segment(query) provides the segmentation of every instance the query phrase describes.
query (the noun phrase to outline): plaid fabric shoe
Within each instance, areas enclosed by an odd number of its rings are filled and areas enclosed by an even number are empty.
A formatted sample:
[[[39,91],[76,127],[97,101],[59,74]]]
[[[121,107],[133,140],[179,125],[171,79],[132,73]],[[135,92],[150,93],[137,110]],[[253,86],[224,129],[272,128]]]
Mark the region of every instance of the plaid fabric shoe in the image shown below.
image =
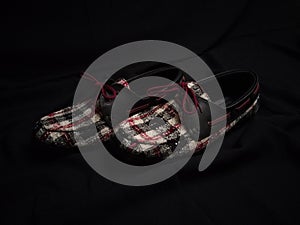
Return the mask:
[[[87,100],[45,116],[36,123],[36,136],[40,141],[65,148],[90,145],[101,140],[114,156],[123,161],[138,165],[151,164],[159,161],[169,156],[178,143],[179,137],[183,136],[184,146],[175,156],[182,155],[196,147],[196,152],[200,152],[206,145],[225,133],[242,120],[254,114],[258,110],[259,86],[257,75],[251,72],[237,70],[220,73],[215,76],[224,94],[225,102],[221,102],[217,99],[210,98],[203,87],[211,82],[211,78],[205,79],[205,81],[195,82],[187,75],[175,68],[163,67],[132,77],[118,77],[109,81],[107,86],[104,85],[94,108],[93,100]],[[111,110],[114,99],[121,89],[125,89],[131,99],[136,95],[130,88],[130,82],[140,77],[154,75],[168,78],[175,77],[175,82],[185,90],[194,101],[201,126],[199,140],[193,140],[190,136],[190,132],[180,122],[178,114],[173,105],[183,108],[186,113],[191,113],[185,108],[184,104],[176,99],[176,91],[171,101],[150,97],[139,103],[132,108],[129,118],[119,122],[116,127],[112,128],[110,117]],[[209,102],[217,109],[226,105],[226,115],[221,115],[216,120],[211,121]],[[150,91],[170,92],[174,86],[174,82],[162,87],[153,87]],[[227,119],[227,126],[218,128],[218,132],[210,134],[211,126],[217,126],[223,119]],[[97,132],[92,136],[86,135],[91,126],[96,126]],[[74,137],[75,132],[82,138],[76,141]],[[160,118],[164,123],[157,122],[154,118]],[[90,75],[86,78],[94,79]],[[124,138],[119,140],[116,136]],[[76,115],[72,120],[72,115]]]

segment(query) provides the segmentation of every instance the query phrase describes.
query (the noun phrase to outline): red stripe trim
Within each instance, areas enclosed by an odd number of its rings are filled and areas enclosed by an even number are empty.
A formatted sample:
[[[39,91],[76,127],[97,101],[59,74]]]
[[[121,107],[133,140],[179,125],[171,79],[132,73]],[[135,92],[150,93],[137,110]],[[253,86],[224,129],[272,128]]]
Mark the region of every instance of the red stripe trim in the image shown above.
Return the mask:
[[[256,94],[257,94],[258,91],[260,86],[259,83],[258,83],[253,93]]]
[[[237,107],[235,108],[239,110],[241,109],[246,105],[249,103],[250,99],[249,97],[244,103]]]
[[[208,125],[212,126],[220,122],[221,121],[230,117],[230,113],[228,113],[224,115],[220,117],[219,117],[214,120],[208,122]]]

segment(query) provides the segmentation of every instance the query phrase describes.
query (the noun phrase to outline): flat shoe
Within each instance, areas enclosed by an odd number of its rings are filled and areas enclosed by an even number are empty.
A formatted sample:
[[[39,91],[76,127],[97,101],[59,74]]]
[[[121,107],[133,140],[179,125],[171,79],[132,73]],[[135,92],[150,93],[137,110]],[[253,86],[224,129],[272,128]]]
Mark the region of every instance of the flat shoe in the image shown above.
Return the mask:
[[[179,136],[184,136],[185,144],[177,155],[183,155],[192,149],[191,143],[195,142],[196,152],[201,152],[205,147],[240,122],[258,111],[259,89],[258,77],[255,73],[243,70],[236,70],[226,71],[215,75],[223,93],[225,102],[208,95],[204,90],[214,78],[209,78],[197,82],[191,79],[188,75],[177,69],[166,66],[161,68],[155,68],[137,75],[124,77],[116,76],[106,83],[115,91],[116,96],[121,89],[126,90],[125,98],[139,98],[130,88],[130,82],[138,78],[148,76],[161,76],[173,80],[163,87],[159,87],[163,93],[175,83],[182,87],[195,102],[201,127],[199,138],[196,142],[190,138],[190,131],[181,125],[178,114],[173,106],[183,107],[182,102],[177,102],[175,92],[173,100],[166,101],[162,98],[146,98],[136,104],[131,111],[129,118],[118,122],[118,126],[113,129],[110,120],[111,109],[115,96],[107,96],[101,92],[94,107],[91,99],[49,114],[38,121],[35,128],[37,138],[42,142],[64,148],[81,147],[94,144],[101,140],[111,153],[120,160],[137,165],[153,164],[171,155],[178,142]],[[212,122],[208,102],[217,107],[226,107],[226,115],[222,115]],[[210,134],[211,126],[216,126],[226,118],[226,126],[218,128],[218,132]],[[97,132],[92,136],[85,135],[91,126],[96,126]],[[162,118],[165,124],[155,124],[153,118]],[[119,140],[115,137],[118,132],[122,134],[123,140]],[[75,140],[74,133],[83,138]],[[72,117],[75,113],[76,115],[72,123]],[[152,90],[157,91],[154,86]]]

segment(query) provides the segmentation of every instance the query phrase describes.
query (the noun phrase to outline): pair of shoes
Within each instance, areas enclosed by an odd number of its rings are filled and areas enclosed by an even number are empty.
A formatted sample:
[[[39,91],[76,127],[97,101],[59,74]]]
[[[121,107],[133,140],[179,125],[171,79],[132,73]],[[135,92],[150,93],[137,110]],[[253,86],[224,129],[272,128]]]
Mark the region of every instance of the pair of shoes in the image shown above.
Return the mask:
[[[258,76],[251,71],[237,70],[226,71],[215,75],[223,93],[225,102],[208,95],[205,91],[205,86],[209,86],[214,78],[209,78],[197,82],[177,68],[169,66],[163,66],[133,75],[125,76],[114,76],[101,86],[101,92],[96,100],[90,99],[50,114],[40,119],[36,125],[36,136],[40,141],[57,146],[67,148],[87,146],[96,143],[100,140],[114,156],[122,161],[137,165],[143,165],[156,163],[171,155],[178,143],[179,137],[184,136],[184,146],[177,155],[183,155],[196,147],[195,152],[201,152],[205,147],[243,120],[254,114],[258,110],[259,90]],[[140,100],[138,93],[131,90],[130,83],[140,77],[157,76],[167,78],[171,82],[149,89],[149,97]],[[126,109],[127,99],[134,99],[138,101],[131,110],[128,119],[118,121],[117,126],[113,128],[111,122],[111,111],[115,98],[122,89],[124,109]],[[198,140],[193,140],[190,136],[190,131],[182,125],[174,105],[182,108],[184,113],[190,114],[197,113],[201,127]],[[193,102],[197,110],[193,111],[186,107],[186,99],[178,99],[177,92],[180,86]],[[213,105],[216,110],[226,107],[226,114],[219,116],[216,120],[211,120],[210,105]],[[226,126],[218,127],[218,132],[210,134],[211,128],[226,119]],[[97,132],[91,136],[86,135],[91,126],[96,126]],[[173,96],[167,101],[162,98],[165,94]],[[91,75],[85,74],[85,78],[96,81]],[[159,122],[154,118],[161,118],[165,123]],[[79,140],[74,138],[75,134],[83,138]],[[122,136],[122,140],[117,139]],[[157,95],[161,97],[152,97]]]

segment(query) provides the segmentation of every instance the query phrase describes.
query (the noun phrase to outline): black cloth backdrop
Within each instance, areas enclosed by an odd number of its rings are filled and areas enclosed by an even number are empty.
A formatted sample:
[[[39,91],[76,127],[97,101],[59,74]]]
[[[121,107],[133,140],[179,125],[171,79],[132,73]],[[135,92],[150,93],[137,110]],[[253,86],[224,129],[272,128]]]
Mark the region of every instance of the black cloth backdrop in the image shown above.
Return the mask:
[[[300,224],[299,212],[300,206],[299,185],[300,120],[299,116],[300,94],[299,90],[300,56],[300,9],[298,1],[225,0],[201,0],[196,3],[187,1],[114,1],[42,2],[12,1],[7,5],[1,5],[1,96],[1,186],[0,199],[2,224],[209,224],[256,224]],[[261,85],[261,108],[255,117],[226,136],[221,150],[213,164],[201,174],[196,170],[200,157],[195,157],[178,174],[159,184],[143,187],[133,187],[116,184],[101,177],[86,164],[79,152],[71,152],[41,144],[33,138],[33,123],[44,115],[71,104],[80,73],[99,56],[112,48],[125,43],[144,39],[155,39],[175,42],[188,48],[200,55],[216,71],[237,68],[249,69],[258,73]]]

